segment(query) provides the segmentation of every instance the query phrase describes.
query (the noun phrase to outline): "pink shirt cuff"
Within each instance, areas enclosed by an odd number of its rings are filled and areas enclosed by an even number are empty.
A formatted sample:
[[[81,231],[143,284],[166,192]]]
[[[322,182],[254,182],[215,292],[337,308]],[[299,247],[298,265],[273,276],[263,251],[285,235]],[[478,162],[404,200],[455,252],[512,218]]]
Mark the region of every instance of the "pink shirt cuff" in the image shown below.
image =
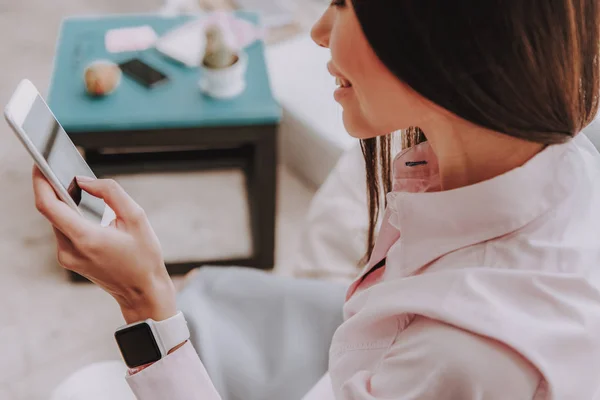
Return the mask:
[[[165,399],[178,400],[220,400],[220,397],[213,385],[192,344],[188,342],[180,348],[152,365],[133,375],[127,375],[126,380],[138,400],[161,400]]]

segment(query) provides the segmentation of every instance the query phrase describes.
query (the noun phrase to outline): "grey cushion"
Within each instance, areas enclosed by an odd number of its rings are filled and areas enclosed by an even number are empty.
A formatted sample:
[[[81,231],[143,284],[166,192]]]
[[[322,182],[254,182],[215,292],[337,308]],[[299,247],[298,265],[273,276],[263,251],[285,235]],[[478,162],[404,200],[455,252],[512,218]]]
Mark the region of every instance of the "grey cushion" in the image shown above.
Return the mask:
[[[328,351],[333,334],[342,321],[342,309],[347,285],[322,281],[282,277],[252,269],[228,267],[203,267],[193,279],[179,294],[178,305],[186,316],[192,333],[192,341],[223,400],[297,400],[302,398],[328,369]]]

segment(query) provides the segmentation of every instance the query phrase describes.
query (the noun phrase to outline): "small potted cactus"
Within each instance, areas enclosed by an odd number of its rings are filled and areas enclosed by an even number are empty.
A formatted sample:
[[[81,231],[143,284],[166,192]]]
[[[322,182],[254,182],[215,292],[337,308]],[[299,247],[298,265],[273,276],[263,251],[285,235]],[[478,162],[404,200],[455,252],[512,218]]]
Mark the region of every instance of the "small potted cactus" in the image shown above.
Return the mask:
[[[236,96],[243,92],[246,86],[245,79],[245,74],[247,67],[247,57],[245,53],[236,51],[227,44],[224,33],[220,27],[216,26],[210,26],[205,30],[206,40],[205,52],[201,64],[201,72],[200,87],[203,92],[210,96],[217,98],[231,98]]]

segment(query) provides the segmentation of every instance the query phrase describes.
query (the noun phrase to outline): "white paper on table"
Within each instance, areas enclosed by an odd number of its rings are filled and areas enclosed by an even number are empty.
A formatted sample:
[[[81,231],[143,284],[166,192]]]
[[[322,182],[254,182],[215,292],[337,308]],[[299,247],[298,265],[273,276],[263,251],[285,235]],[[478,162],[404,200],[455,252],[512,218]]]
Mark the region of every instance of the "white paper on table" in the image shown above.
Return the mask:
[[[180,62],[189,67],[195,67],[199,66],[201,60],[206,46],[204,33],[207,27],[216,25],[222,28],[224,34],[226,43],[235,50],[241,50],[257,40],[262,39],[264,35],[264,31],[261,27],[257,26],[246,20],[236,17],[232,14],[227,12],[213,12],[184,24],[168,32],[157,40],[154,47],[160,52],[173,59]]]
[[[105,46],[108,52],[112,53],[134,51],[140,51],[145,50],[153,46],[157,39],[157,35],[153,28],[148,25],[139,26],[113,29],[107,31],[105,35]]]

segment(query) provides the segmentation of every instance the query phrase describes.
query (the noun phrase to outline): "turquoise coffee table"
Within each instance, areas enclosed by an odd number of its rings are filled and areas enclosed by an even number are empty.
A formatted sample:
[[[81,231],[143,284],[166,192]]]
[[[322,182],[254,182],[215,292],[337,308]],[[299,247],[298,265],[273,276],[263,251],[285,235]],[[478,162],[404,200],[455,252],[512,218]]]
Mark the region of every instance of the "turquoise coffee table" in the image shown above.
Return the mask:
[[[248,259],[216,260],[190,260],[183,263],[166,263],[171,274],[182,274],[202,264],[243,265],[266,269],[272,268],[274,262],[276,170],[276,134],[282,110],[272,95],[264,57],[264,44],[258,41],[246,49],[249,59],[247,75],[247,87],[244,93],[232,100],[215,100],[201,94],[197,85],[200,72],[197,68],[189,69],[164,57],[154,49],[139,52],[110,54],[104,48],[104,35],[108,29],[149,24],[159,35],[187,21],[189,17],[165,17],[149,15],[93,17],[64,19],[60,32],[48,100],[55,114],[75,144],[84,151],[87,161],[98,176],[123,174],[239,167],[245,171],[250,205],[253,246],[253,256]],[[93,98],[86,95],[82,78],[85,65],[96,59],[109,59],[118,63],[134,57],[138,57],[168,75],[170,82],[149,90],[124,76],[120,86],[112,95],[104,98]],[[241,17],[256,23],[256,15],[240,12]]]

